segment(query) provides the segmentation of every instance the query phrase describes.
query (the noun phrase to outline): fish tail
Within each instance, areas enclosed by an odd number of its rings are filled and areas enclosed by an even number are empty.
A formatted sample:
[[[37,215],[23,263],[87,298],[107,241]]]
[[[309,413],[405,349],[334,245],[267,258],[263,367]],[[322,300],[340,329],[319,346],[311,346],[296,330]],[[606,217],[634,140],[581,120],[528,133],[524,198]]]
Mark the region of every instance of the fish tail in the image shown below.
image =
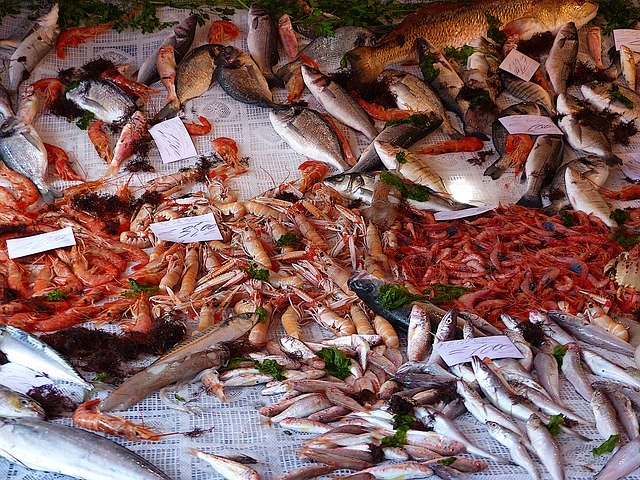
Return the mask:
[[[362,83],[370,83],[384,70],[384,63],[379,60],[375,53],[376,48],[368,46],[361,46],[355,48],[346,54],[345,56],[348,60],[352,69],[353,77]]]
[[[518,205],[523,206],[531,208],[542,208],[542,201],[540,196],[527,192],[515,203]]]
[[[177,116],[180,107],[177,101],[168,101],[163,107],[153,118],[152,123],[157,123]]]
[[[285,84],[283,80],[278,76],[272,72],[268,72],[268,73],[264,75],[270,88],[274,88],[276,87],[281,88],[285,88]]]
[[[501,157],[486,169],[483,175],[486,176],[490,176],[494,180],[496,180],[502,176],[506,172],[506,167],[504,166],[503,157]]]

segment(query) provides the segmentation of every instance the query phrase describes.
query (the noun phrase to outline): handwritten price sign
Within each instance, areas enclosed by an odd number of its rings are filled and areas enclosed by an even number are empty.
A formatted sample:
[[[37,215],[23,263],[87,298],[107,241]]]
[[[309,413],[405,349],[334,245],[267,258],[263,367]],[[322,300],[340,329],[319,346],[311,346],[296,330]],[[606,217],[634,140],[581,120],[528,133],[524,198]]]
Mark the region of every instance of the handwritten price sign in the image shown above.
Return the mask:
[[[437,344],[438,353],[449,366],[469,362],[472,356],[477,356],[481,358],[487,357],[492,359],[505,358],[524,358],[522,354],[507,336],[490,336],[470,339],[448,341]]]
[[[640,31],[632,29],[617,29],[613,31],[616,50],[620,50],[621,45],[625,45],[635,52],[640,52]]]
[[[436,221],[445,221],[469,217],[479,215],[495,209],[495,206],[486,206],[484,207],[474,207],[461,210],[454,211],[450,211],[436,212],[434,216]]]
[[[181,218],[164,222],[154,223],[150,225],[151,229],[156,236],[161,240],[179,243],[189,243],[202,241],[219,240],[223,239],[212,212],[208,214]]]
[[[149,130],[158,148],[163,163],[169,163],[187,158],[194,157],[198,155],[192,140],[181,119],[175,116],[174,118],[164,121],[153,126]]]
[[[558,128],[551,118],[545,116],[531,115],[512,115],[499,118],[500,123],[503,125],[510,134],[549,135],[563,135],[562,131]]]
[[[13,259],[63,247],[71,246],[76,244],[75,238],[71,227],[67,227],[63,229],[32,236],[14,239],[10,239],[6,241],[9,258]]]
[[[529,81],[532,77],[540,65],[540,63],[516,50],[514,49],[510,51],[510,52],[500,65],[499,68],[512,74],[525,81]]]

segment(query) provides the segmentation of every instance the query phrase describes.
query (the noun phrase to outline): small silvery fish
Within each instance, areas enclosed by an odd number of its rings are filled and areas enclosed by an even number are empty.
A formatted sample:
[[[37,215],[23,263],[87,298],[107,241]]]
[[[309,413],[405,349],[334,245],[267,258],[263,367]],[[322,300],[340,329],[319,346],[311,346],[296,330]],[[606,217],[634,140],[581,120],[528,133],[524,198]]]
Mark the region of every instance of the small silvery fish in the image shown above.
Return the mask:
[[[590,402],[594,417],[597,430],[603,440],[607,440],[610,436],[615,435],[621,436],[622,432],[618,424],[618,420],[617,413],[613,405],[604,393],[603,391],[596,389],[592,394]]]
[[[82,109],[93,113],[96,118],[110,124],[123,124],[135,112],[136,106],[132,99],[121,89],[110,81],[101,79],[86,79],[80,81],[77,85],[66,93],[66,98]]]
[[[253,469],[243,464],[226,457],[210,454],[194,448],[189,451],[195,457],[205,461],[219,474],[227,478],[242,480],[260,480],[261,476]]]
[[[553,437],[542,420],[538,415],[534,414],[526,421],[526,426],[527,434],[536,454],[551,476],[552,480],[564,480],[564,458],[558,446]]]
[[[373,191],[377,176],[377,173],[369,173],[359,172],[347,173],[345,172],[323,179],[323,183],[331,187],[342,194],[345,198],[353,200],[358,200],[370,205],[373,197]]]
[[[27,396],[11,389],[3,385],[0,385],[0,417],[8,417],[12,418],[23,417],[33,417],[43,419],[45,418],[45,412],[38,402]]]
[[[578,34],[576,26],[573,22],[569,22],[560,29],[556,36],[552,47],[548,57],[545,63],[545,68],[548,73],[551,84],[556,94],[566,93],[568,81],[575,67],[578,50]]]
[[[632,473],[640,467],[640,437],[636,437],[621,447],[608,461],[599,473],[595,475],[594,480],[616,480],[624,477]]]
[[[278,63],[279,57],[278,53],[277,30],[276,22],[271,17],[265,8],[258,4],[254,4],[249,8],[248,15],[248,23],[247,44],[250,55],[261,71],[270,87],[284,87],[282,80],[273,73],[272,68]]]
[[[517,204],[531,208],[542,208],[541,190],[552,178],[558,167],[562,161],[564,150],[564,140],[562,136],[540,135],[535,140],[534,145],[525,162],[525,172],[527,184],[527,189],[523,196],[518,200]]]
[[[490,435],[503,445],[508,448],[512,460],[518,465],[524,468],[533,480],[540,480],[540,473],[537,466],[528,453],[526,446],[528,442],[525,438],[511,430],[493,421],[486,422],[487,429]]]
[[[568,167],[565,172],[567,195],[572,207],[576,210],[582,211],[588,214],[592,214],[600,219],[606,225],[613,228],[617,226],[617,222],[610,217],[613,210],[591,181],[572,168]]]

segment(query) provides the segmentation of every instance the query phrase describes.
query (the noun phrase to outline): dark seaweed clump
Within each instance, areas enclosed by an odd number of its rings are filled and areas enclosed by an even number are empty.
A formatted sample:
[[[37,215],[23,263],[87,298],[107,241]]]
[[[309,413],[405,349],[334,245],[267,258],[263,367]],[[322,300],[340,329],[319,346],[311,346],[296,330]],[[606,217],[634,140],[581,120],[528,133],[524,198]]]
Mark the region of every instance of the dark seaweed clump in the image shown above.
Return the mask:
[[[74,208],[90,213],[98,214],[101,218],[108,217],[112,217],[120,213],[132,214],[137,207],[138,202],[135,200],[125,200],[116,195],[108,194],[102,194],[93,192],[77,195],[71,200]]]
[[[25,233],[28,227],[24,224],[4,223],[6,224],[0,224],[0,235],[19,233]]]
[[[630,139],[639,131],[633,122],[626,123],[619,120],[618,114],[607,111],[597,111],[590,107],[585,103],[581,109],[575,115],[576,120],[582,125],[586,126],[605,133],[610,140],[618,144],[625,146],[629,145]]]
[[[610,82],[613,80],[610,75],[606,70],[600,70],[592,68],[584,62],[578,61],[575,66],[572,76],[572,85],[580,85],[596,81],[601,82]]]
[[[518,326],[520,332],[526,341],[535,347],[539,347],[545,340],[545,336],[543,331],[540,325],[533,323],[529,321],[522,321]]]
[[[525,55],[535,59],[539,59],[540,55],[549,51],[553,45],[554,37],[550,31],[539,33],[534,35],[529,39],[518,42],[517,50]]]
[[[467,162],[472,165],[477,166],[481,166],[486,162],[487,158],[495,154],[494,150],[488,150],[486,151],[481,151],[477,152],[477,157],[478,158],[474,157],[467,159]]]
[[[65,395],[54,386],[49,384],[35,387],[28,391],[27,395],[40,404],[43,408],[47,419],[52,419],[61,417],[75,410],[78,404]]]
[[[124,166],[124,170],[131,173],[144,172],[154,172],[155,168],[149,163],[148,159],[137,158],[130,161]]]
[[[109,60],[102,58],[98,58],[88,62],[79,68],[74,67],[59,71],[58,77],[61,82],[66,83],[92,78],[98,78],[100,74],[108,70],[116,68],[115,64]]]
[[[158,192],[154,191],[150,192],[146,191],[140,196],[140,204],[148,204],[152,206],[157,207],[163,200],[163,196]]]

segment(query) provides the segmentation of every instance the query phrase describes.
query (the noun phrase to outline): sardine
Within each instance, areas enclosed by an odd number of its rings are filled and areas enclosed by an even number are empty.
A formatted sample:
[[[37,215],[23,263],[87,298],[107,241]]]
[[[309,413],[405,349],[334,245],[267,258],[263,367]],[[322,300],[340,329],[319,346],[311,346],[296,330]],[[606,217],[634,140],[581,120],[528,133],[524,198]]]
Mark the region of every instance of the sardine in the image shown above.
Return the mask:
[[[264,76],[270,87],[284,87],[282,80],[274,74],[272,70],[273,66],[277,64],[279,60],[277,38],[277,28],[276,23],[265,8],[258,4],[254,4],[249,8],[248,15],[248,23],[247,44],[250,55]]]
[[[323,179],[323,183],[339,192],[346,198],[352,200],[357,200],[370,205],[372,201],[374,187],[377,177],[377,173],[359,172],[345,172]]]
[[[536,454],[551,476],[552,480],[563,480],[565,475],[564,470],[564,458],[558,446],[553,437],[539,416],[534,414],[527,420],[526,425],[527,434],[530,440]]]
[[[123,124],[134,112],[137,108],[132,99],[121,89],[110,81],[102,79],[86,79],[80,81],[77,86],[66,92],[66,98],[82,109],[93,113],[96,118],[110,124]]]
[[[325,162],[342,172],[351,167],[346,161],[343,154],[341,143],[332,125],[317,111],[307,108],[292,107],[285,110],[270,110],[269,119],[276,133],[288,143],[291,148],[300,154],[316,160]]]
[[[175,61],[178,65],[189,50],[193,41],[197,24],[197,15],[189,15],[184,20],[174,27],[173,32],[164,39],[157,50],[153,53],[142,63],[137,74],[137,82],[150,85],[161,79],[157,70],[157,60],[159,48],[166,45],[171,45],[174,49]]]
[[[517,204],[531,208],[542,208],[541,190],[552,178],[563,158],[564,148],[564,140],[562,136],[540,135],[535,140],[534,145],[525,162],[525,173],[527,181],[527,189],[523,196],[518,200]]]
[[[23,417],[33,417],[43,419],[45,418],[45,413],[41,405],[33,399],[28,396],[11,389],[10,388],[0,384],[0,417],[8,417],[12,418]]]
[[[367,139],[372,140],[379,134],[375,127],[374,123],[366,112],[350,94],[342,87],[314,68],[303,64],[302,69],[302,73],[305,84],[311,93],[318,101],[328,113],[344,124],[363,134]]]
[[[486,426],[489,434],[500,443],[509,449],[510,456],[514,462],[524,468],[533,480],[540,480],[540,474],[538,468],[527,451],[526,444],[526,438],[515,432],[493,421],[487,421]]]
[[[621,447],[608,461],[599,473],[595,475],[594,480],[616,480],[632,473],[640,467],[640,437],[637,437],[632,440]]]
[[[578,344],[573,342],[565,345],[567,349],[563,357],[561,368],[563,374],[567,380],[574,388],[578,394],[588,402],[590,401],[593,393],[593,389],[591,385],[591,381],[586,372],[584,372],[580,359],[580,348]]]
[[[576,26],[573,22],[569,22],[560,29],[555,38],[553,45],[545,63],[545,68],[549,76],[550,82],[556,94],[566,93],[568,81],[575,67],[579,44],[578,43],[578,34]]]
[[[45,203],[52,203],[54,199],[63,196],[60,192],[47,184],[44,180],[47,170],[47,155],[45,147],[40,137],[33,126],[22,123],[17,117],[11,116],[0,127],[0,158],[6,166],[30,179],[38,189]]]
[[[559,210],[571,207],[567,194],[565,175],[567,168],[571,168],[590,180],[598,186],[602,186],[608,177],[609,168],[605,161],[595,156],[588,156],[579,158],[566,163],[557,170],[548,188],[543,188],[542,194],[549,199],[551,204],[544,210],[552,215],[557,214]]]
[[[512,95],[526,102],[533,102],[544,107],[547,113],[551,115],[556,113],[555,106],[548,92],[542,87],[534,82],[522,80],[507,72],[501,72],[500,74],[505,90]]]
[[[9,86],[10,90],[17,92],[20,85],[24,80],[28,78],[33,70],[42,59],[51,49],[55,43],[60,32],[58,21],[59,7],[57,3],[52,6],[50,11],[37,20],[38,25],[18,46],[11,56],[9,63]]]
[[[572,20],[578,28],[596,16],[598,6],[596,3],[568,0],[517,0],[507,3],[497,0],[474,1],[471,5],[441,2],[427,4],[415,13],[410,15],[380,40],[375,47],[357,47],[348,55],[355,77],[364,83],[371,82],[387,65],[411,58],[415,53],[415,43],[418,38],[428,38],[436,48],[440,49],[446,46],[460,47],[485,34],[487,30],[487,14],[494,16],[503,24],[502,28],[508,35],[523,34],[520,38],[525,39],[536,33],[554,29]],[[523,17],[529,17],[536,20],[525,24],[510,23]]]
[[[20,418],[12,419],[0,418],[0,454],[9,460],[31,469],[61,474],[88,480],[114,479],[171,480],[168,476],[142,457],[130,450],[102,436],[85,430],[29,418]]]
[[[593,393],[590,403],[595,419],[596,428],[602,439],[607,440],[613,435],[621,435],[621,431],[618,424],[616,411],[613,405],[604,393],[603,391],[595,389]]]
[[[235,341],[245,335],[258,322],[258,315],[253,313],[233,316],[202,331],[177,345],[154,362],[144,370],[129,378],[108,395],[101,405],[102,411],[124,410],[137,403],[159,389],[177,381],[191,379],[203,370],[214,367],[218,368],[224,364],[228,358],[229,352],[223,343]]]
[[[612,228],[618,225],[616,221],[611,218],[612,208],[606,201],[594,185],[589,180],[584,178],[580,173],[569,167],[565,173],[567,195],[572,206],[576,210],[582,211],[588,214],[592,214],[598,218],[606,225]]]
[[[624,122],[634,122],[640,118],[640,96],[633,90],[623,86],[604,82],[595,82],[587,84],[581,85],[580,89],[586,101],[593,105],[597,110],[604,111],[606,110],[618,114]]]

